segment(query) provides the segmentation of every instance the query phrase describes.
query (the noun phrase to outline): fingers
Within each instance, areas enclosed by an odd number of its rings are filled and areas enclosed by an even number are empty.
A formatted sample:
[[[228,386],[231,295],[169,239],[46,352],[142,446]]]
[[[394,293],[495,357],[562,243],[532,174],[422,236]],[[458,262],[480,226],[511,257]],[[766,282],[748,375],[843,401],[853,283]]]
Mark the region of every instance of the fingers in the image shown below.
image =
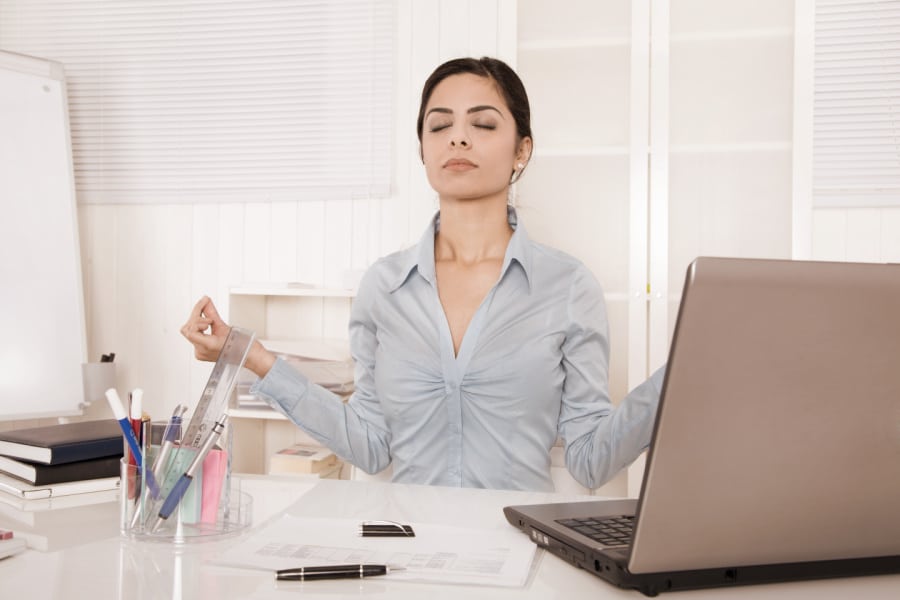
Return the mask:
[[[213,325],[212,320],[204,317],[196,317],[198,318],[189,319],[189,321],[183,325],[180,331],[185,338],[192,341],[197,338],[198,335],[202,335]]]
[[[211,299],[207,296],[202,296],[197,302],[194,306],[191,312],[189,319],[201,316],[204,312],[206,306],[212,303]]]
[[[211,324],[220,325],[225,325],[224,320],[220,316],[214,304],[208,297],[203,297],[207,302],[201,309],[202,314],[210,319]]]
[[[229,328],[221,318],[209,296],[203,296],[194,306],[186,323],[181,327],[180,332],[194,347],[195,357],[201,360],[215,360],[220,352]]]
[[[216,308],[211,299],[207,296],[203,296],[194,306],[187,322],[182,328],[182,334],[188,337],[188,333],[196,331],[204,331],[211,326],[216,327],[223,325],[227,326],[220,316]]]
[[[205,332],[208,328],[214,336],[230,329],[219,314],[212,300],[207,296],[203,296],[194,306],[189,317],[188,321],[182,329],[182,333],[186,338],[191,339],[195,332]]]

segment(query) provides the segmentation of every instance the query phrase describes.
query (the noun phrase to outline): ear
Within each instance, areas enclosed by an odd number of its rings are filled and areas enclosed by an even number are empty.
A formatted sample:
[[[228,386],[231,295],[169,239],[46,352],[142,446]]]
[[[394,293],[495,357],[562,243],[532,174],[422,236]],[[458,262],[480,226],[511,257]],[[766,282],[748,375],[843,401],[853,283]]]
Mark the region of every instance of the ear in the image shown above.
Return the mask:
[[[525,137],[519,142],[519,146],[516,153],[516,162],[525,165],[527,165],[531,158],[533,147],[533,142],[531,137]]]

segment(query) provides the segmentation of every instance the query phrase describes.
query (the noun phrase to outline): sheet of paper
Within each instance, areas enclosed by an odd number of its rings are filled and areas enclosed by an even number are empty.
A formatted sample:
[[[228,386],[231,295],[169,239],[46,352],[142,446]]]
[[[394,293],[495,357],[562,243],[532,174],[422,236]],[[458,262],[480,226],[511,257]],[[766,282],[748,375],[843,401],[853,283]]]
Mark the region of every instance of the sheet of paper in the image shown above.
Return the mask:
[[[303,518],[285,514],[223,553],[213,562],[232,566],[273,571],[287,568],[333,564],[375,563],[404,568],[387,575],[393,580],[471,584],[514,587],[525,585],[536,552],[536,545],[516,530],[471,529],[424,523],[410,523],[417,536],[409,538],[365,538],[358,535],[360,521],[345,519]]]

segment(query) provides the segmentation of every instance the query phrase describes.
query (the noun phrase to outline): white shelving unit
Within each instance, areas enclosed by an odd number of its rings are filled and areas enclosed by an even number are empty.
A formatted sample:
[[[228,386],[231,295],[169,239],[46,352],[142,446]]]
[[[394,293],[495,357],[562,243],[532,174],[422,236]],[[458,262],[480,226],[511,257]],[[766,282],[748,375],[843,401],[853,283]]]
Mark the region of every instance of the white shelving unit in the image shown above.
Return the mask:
[[[634,244],[642,245],[646,224],[631,222],[631,178],[632,132],[630,126],[630,108],[632,101],[632,9],[630,0],[613,0],[601,3],[581,0],[554,7],[550,18],[547,5],[539,0],[524,0],[517,3],[518,31],[517,70],[529,91],[536,147],[529,169],[518,186],[518,212],[531,237],[576,256],[594,273],[604,288],[611,331],[610,389],[613,399],[623,398],[629,388],[630,314],[633,298],[629,249]],[[551,473],[558,491],[589,493],[568,475],[561,447],[551,451]],[[628,491],[625,472],[599,490],[599,495],[622,496]],[[637,288],[647,288],[643,278]]]
[[[536,145],[532,163],[518,187],[520,214],[532,237],[577,256],[594,272],[606,292],[611,334],[610,387],[613,399],[619,399],[665,361],[687,264],[699,255],[790,257],[791,245],[792,72],[794,3],[781,0],[736,0],[725,3],[714,0],[576,0],[551,6],[540,0],[518,1],[517,69],[529,91]],[[627,494],[637,495],[643,469],[637,462],[628,475]],[[613,485],[607,492],[617,496],[627,490]]]
[[[246,284],[229,290],[229,319],[231,323],[254,331],[261,342],[270,350],[277,353],[287,353],[329,360],[349,360],[349,348],[347,336],[350,308],[355,291],[347,289],[302,287],[288,284]],[[242,473],[266,473],[268,469],[268,457],[282,448],[298,443],[316,445],[315,441],[281,414],[273,410],[264,408],[230,408],[229,413],[234,434],[235,447],[239,449],[234,458],[233,470]]]

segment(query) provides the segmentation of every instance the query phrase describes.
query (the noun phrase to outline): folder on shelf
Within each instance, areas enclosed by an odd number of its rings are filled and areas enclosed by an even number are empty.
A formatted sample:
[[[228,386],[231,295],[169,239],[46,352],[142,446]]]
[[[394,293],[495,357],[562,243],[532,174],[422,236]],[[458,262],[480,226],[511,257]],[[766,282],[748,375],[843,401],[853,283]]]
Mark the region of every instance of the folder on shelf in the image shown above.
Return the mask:
[[[313,382],[339,395],[350,394],[354,388],[354,366],[352,361],[321,360],[298,357],[284,356],[285,360]]]
[[[273,350],[277,356],[283,359],[314,383],[340,396],[349,396],[354,390],[354,363],[349,357],[339,358],[321,358],[321,355],[338,356],[335,349],[330,346],[325,350],[320,347],[308,346],[293,348],[298,351],[303,351],[307,354],[298,354]],[[243,369],[236,384],[235,399],[235,408],[268,408],[268,403],[251,393],[250,388],[258,379],[251,371]],[[318,352],[319,356],[311,355]]]
[[[290,447],[280,450],[270,457],[268,474],[277,474],[293,473],[326,475],[337,469],[340,465],[337,456],[330,450],[324,447],[296,444]]]

